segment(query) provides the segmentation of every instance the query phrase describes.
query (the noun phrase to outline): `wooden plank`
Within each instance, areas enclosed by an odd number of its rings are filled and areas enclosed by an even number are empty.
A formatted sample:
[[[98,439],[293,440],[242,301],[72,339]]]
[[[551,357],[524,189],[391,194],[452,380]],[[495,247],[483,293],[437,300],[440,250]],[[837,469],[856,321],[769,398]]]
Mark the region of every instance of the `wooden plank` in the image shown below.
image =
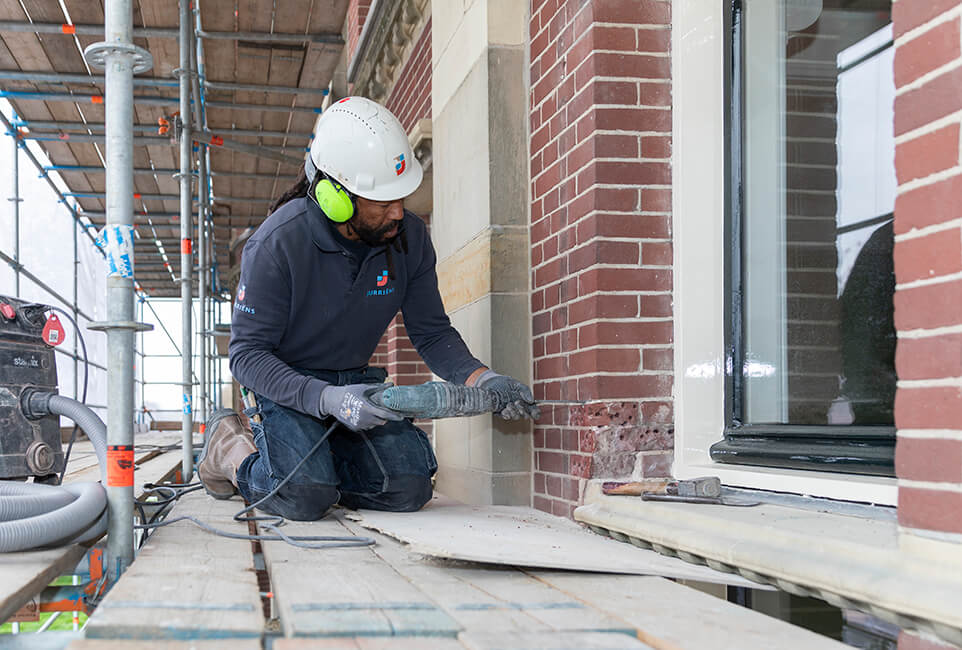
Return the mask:
[[[588,606],[512,567],[460,563],[451,565],[413,554],[396,541],[378,533],[373,533],[339,515],[343,524],[356,535],[373,535],[377,542],[372,551],[420,590],[428,594],[466,630],[482,631],[491,630],[526,632],[541,631],[632,631],[623,622]]]
[[[509,634],[502,632],[490,632],[486,633],[470,632],[461,635],[460,640],[469,650],[507,650],[511,649],[524,650],[629,650],[633,649],[646,650],[653,650],[652,646],[644,644],[639,640],[625,634],[592,632],[535,632],[515,634]]]
[[[146,641],[91,639],[74,640],[65,650],[222,650],[225,642],[217,640],[168,641],[160,641],[154,640]],[[230,650],[261,650],[261,644],[259,640],[249,639],[237,639],[230,642]]]
[[[848,647],[829,638],[662,578],[631,576],[592,576],[553,571],[536,571],[531,574],[546,583],[591,606],[610,613],[637,629],[638,638],[655,647],[681,650],[711,648],[761,648],[777,646],[780,650],[839,650]]]
[[[70,572],[77,564],[87,550],[79,544],[53,549],[35,551],[0,554],[0,576],[4,576],[0,584],[0,622],[4,621],[14,614],[20,607],[34,597],[53,580],[62,574]]]
[[[259,638],[263,629],[263,618],[250,541],[221,537],[201,529],[188,522],[181,522],[155,530],[139,553],[136,560],[111,590],[89,620],[87,627],[87,638],[159,639],[164,640],[243,638]],[[239,500],[218,501],[200,491],[184,495],[173,507],[170,517],[190,514],[220,529],[246,535],[247,526],[231,519],[242,504]]]
[[[446,638],[422,637],[341,637],[321,639],[276,639],[272,645],[272,650],[465,650],[465,646],[457,640]]]
[[[316,550],[303,549],[279,542],[271,542],[262,545],[283,630],[286,636],[422,636],[453,637],[462,629],[437,603],[419,590],[385,563],[369,547]],[[329,518],[316,522],[288,522],[283,531],[289,535],[321,535],[344,536],[350,532],[336,520]]]
[[[588,532],[573,521],[528,508],[504,506],[469,506],[448,499],[436,498],[418,513],[399,513],[362,511],[361,526],[378,530],[410,544],[413,551],[446,558],[511,565],[611,573],[654,575],[760,588],[766,588],[737,575],[724,573],[639,548]]]

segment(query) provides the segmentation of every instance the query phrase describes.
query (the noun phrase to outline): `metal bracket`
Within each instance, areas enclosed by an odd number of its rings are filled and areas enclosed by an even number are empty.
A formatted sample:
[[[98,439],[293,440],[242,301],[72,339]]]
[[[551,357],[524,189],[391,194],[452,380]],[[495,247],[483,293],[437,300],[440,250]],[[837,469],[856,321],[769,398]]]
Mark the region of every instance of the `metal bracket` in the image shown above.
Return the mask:
[[[99,42],[90,45],[83,51],[84,59],[91,67],[101,70],[106,70],[107,62],[111,55],[126,55],[131,62],[133,74],[138,74],[150,70],[153,66],[152,54],[145,49],[130,43],[115,43]]]
[[[87,329],[94,331],[108,331],[118,329],[132,330],[136,332],[150,331],[154,329],[153,324],[144,323],[133,321],[103,321],[99,322],[92,322],[87,325]]]

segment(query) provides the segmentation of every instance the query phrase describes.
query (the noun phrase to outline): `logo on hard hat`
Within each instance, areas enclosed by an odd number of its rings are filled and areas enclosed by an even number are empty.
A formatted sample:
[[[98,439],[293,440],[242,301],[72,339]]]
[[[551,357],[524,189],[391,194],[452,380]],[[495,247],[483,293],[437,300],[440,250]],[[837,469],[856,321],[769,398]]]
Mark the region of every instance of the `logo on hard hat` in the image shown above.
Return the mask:
[[[406,163],[403,153],[397,157],[393,158],[396,162],[395,168],[396,170],[396,175],[401,175],[404,171],[406,167]]]

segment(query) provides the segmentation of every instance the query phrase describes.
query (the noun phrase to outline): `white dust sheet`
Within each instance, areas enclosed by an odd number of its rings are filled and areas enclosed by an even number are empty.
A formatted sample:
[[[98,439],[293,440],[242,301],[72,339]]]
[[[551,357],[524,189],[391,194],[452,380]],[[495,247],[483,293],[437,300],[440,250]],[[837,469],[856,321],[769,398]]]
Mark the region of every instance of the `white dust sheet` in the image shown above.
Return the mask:
[[[441,558],[516,566],[559,569],[590,572],[660,576],[764,589],[770,588],[738,576],[662,555],[592,533],[570,520],[526,507],[465,505],[444,497],[436,497],[421,511],[413,513],[398,513],[363,510],[348,516],[367,528],[375,530],[407,544],[412,552]]]

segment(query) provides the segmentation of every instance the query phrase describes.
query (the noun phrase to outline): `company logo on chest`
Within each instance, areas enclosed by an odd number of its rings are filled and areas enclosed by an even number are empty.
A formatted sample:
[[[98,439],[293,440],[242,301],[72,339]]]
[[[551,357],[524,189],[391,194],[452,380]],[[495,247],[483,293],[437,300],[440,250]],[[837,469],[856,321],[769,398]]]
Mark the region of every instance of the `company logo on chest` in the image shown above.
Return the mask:
[[[365,295],[369,297],[374,296],[383,296],[388,295],[394,292],[394,287],[388,287],[389,277],[387,270],[383,270],[377,277],[375,283],[377,288],[371,289]]]

